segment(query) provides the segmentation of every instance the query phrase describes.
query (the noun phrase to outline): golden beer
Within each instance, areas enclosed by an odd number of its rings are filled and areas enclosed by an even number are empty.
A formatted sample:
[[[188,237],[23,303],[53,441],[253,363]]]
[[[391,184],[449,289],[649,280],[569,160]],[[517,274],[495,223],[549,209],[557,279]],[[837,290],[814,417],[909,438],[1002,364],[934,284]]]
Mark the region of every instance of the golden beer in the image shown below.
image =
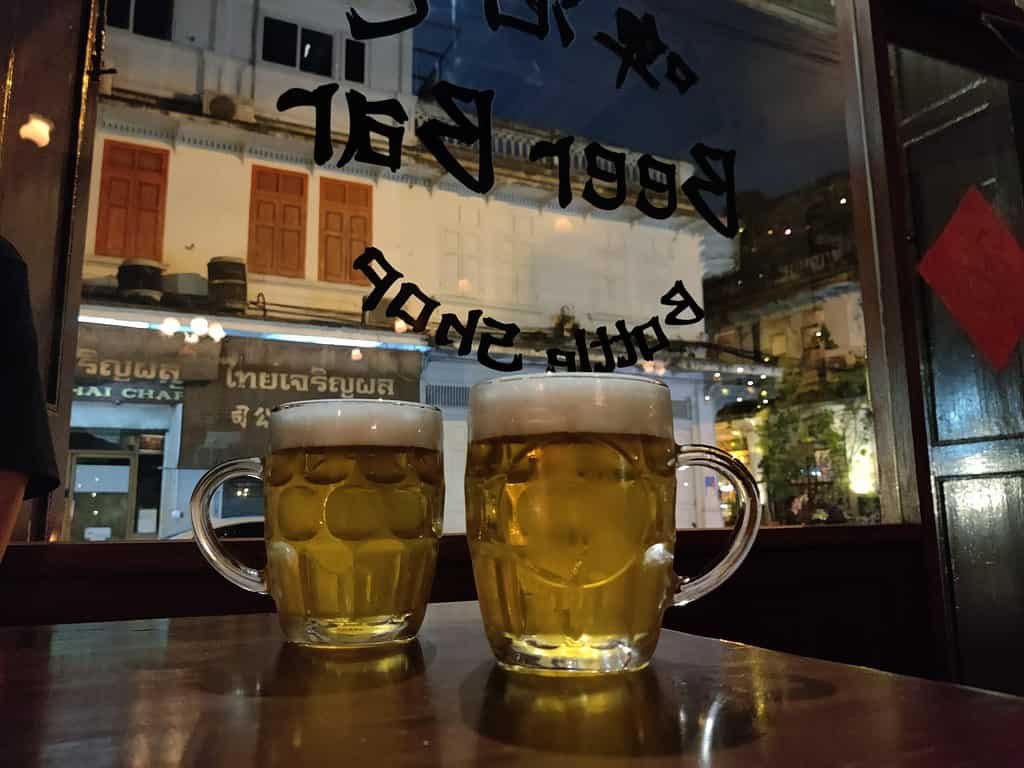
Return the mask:
[[[236,459],[209,470],[197,483],[189,504],[195,539],[203,556],[221,575],[244,590],[273,595],[286,639],[297,644],[325,648],[380,644],[413,639],[422,623],[430,590],[442,528],[444,497],[441,410],[416,403],[359,399],[303,401],[283,405],[273,410],[270,420],[270,450],[266,460]],[[237,560],[220,542],[208,514],[212,499],[219,486],[236,477],[260,478],[264,483],[267,569],[256,570]]]
[[[560,670],[613,671],[644,667],[654,651],[662,616],[679,579],[673,574],[677,448],[672,438],[671,404],[667,389],[644,380],[557,375],[498,380],[477,387],[471,396],[470,441],[466,475],[467,527],[478,594],[487,636],[498,660],[507,666]]]
[[[595,434],[591,433],[503,437],[472,442],[467,463],[467,523],[477,588],[488,638],[499,658],[551,656],[586,667],[608,658],[648,657],[653,652],[661,617],[675,582],[671,554],[674,540],[675,448],[673,441],[652,436]]]
[[[318,636],[333,644],[343,637],[354,643],[413,637],[423,620],[434,572],[443,511],[443,466],[440,451],[421,448],[378,446],[328,446],[315,448],[291,448],[272,452],[265,480],[268,583],[287,636],[314,645]]]

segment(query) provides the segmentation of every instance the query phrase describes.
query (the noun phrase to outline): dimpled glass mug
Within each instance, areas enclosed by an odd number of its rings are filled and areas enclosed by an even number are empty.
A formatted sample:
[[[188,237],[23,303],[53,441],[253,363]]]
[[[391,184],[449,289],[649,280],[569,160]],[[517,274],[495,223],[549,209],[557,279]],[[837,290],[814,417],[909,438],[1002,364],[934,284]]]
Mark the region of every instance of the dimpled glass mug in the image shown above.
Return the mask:
[[[246,459],[225,463],[207,473],[198,483],[191,500],[191,514],[197,545],[211,565],[231,582],[245,589],[274,596],[285,639],[303,645],[321,647],[361,646],[413,639],[422,623],[433,577],[442,525],[444,494],[441,412],[437,408],[411,403],[374,400],[321,400],[286,404],[272,411],[270,422],[270,450],[267,460]],[[263,572],[241,564],[220,546],[209,516],[209,503],[216,488],[234,477],[252,477],[264,481],[267,567]]]
[[[760,508],[756,483],[742,463],[715,447],[675,445],[670,390],[661,382],[632,375],[563,373],[500,378],[476,385],[470,395],[466,496],[467,533],[486,636],[500,665],[525,671],[614,672],[644,668],[654,652],[664,611],[670,606],[687,604],[721,585],[742,563],[759,529]],[[703,467],[719,472],[736,488],[740,504],[738,524],[729,550],[708,573],[691,581],[673,573],[677,469],[688,466]]]

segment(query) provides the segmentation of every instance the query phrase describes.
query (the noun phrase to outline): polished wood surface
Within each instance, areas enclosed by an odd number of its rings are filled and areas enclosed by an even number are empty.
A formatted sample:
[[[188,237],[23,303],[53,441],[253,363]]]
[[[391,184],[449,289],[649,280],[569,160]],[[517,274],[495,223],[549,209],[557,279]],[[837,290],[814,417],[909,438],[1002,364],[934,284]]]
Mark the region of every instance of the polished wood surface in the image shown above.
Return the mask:
[[[272,614],[0,629],[0,763],[15,765],[228,765],[239,768],[250,765],[456,765],[499,762],[504,765],[574,765],[827,766],[831,765],[996,766],[1018,764],[1017,738],[1024,725],[1024,700],[665,631],[650,669],[630,675],[570,680],[506,674],[492,662],[475,603],[432,604],[418,641],[397,650],[378,652],[312,652],[284,645]]]

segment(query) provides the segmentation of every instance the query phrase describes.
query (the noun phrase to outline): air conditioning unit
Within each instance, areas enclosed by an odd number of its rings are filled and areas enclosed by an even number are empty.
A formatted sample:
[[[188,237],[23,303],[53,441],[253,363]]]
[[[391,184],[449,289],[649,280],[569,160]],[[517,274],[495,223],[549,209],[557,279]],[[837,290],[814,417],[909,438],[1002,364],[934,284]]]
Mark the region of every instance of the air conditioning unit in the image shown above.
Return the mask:
[[[255,122],[255,110],[252,104],[246,102],[233,95],[207,91],[203,95],[203,110],[205,114],[215,119],[225,121],[234,121]]]

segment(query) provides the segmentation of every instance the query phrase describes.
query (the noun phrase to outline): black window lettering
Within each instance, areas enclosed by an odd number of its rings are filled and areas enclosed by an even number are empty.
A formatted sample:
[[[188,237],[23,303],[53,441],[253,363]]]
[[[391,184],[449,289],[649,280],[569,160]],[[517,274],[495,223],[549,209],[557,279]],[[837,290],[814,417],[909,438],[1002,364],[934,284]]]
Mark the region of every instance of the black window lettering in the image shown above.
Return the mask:
[[[559,32],[562,45],[567,48],[574,42],[576,35],[574,30],[567,17],[566,11],[571,10],[580,4],[583,0],[556,0],[553,8],[556,22]]]
[[[387,260],[379,249],[369,246],[362,254],[353,261],[353,267],[362,273],[371,283],[373,290],[363,299],[362,308],[364,312],[370,312],[377,308],[387,292],[395,283],[402,279],[404,275],[393,267]],[[377,268],[381,269],[381,274],[378,274]]]
[[[350,119],[349,141],[343,154],[338,163],[339,168],[348,164],[353,158],[360,162],[387,167],[396,172],[401,167],[402,157],[402,144],[405,130],[404,125],[392,125],[373,119],[369,115],[382,115],[402,124],[408,122],[408,114],[397,99],[369,102],[364,95],[353,89],[346,93]],[[386,137],[388,144],[388,154],[381,153],[372,146],[371,132]]]
[[[617,359],[618,367],[622,368],[631,367],[637,364],[638,358],[630,331],[624,319],[616,322],[617,334],[609,339],[611,344],[621,344],[625,351],[625,355],[620,355]]]
[[[591,364],[587,339],[587,334],[585,330],[581,328],[576,328],[573,333],[575,345],[576,345],[578,370],[585,372],[590,372],[593,370]]]
[[[487,368],[501,372],[513,372],[522,370],[523,366],[522,354],[515,354],[511,360],[506,361],[498,360],[491,355],[492,346],[505,347],[512,347],[520,331],[519,325],[513,323],[503,323],[488,317],[483,317],[483,324],[489,328],[504,332],[500,335],[493,334],[486,332],[482,332],[477,355],[479,362]]]
[[[697,74],[678,53],[670,52],[667,58],[667,67],[666,78],[679,90],[680,94],[685,94],[695,85],[699,82],[699,77]]]
[[[548,0],[526,0],[526,4],[533,13],[535,18],[531,20],[505,13],[502,9],[502,0],[485,0],[484,4],[486,21],[492,31],[496,31],[505,26],[515,29],[543,40],[547,37],[549,31],[548,10]]]
[[[564,366],[568,372],[582,371],[587,372],[593,371],[590,361],[586,331],[580,328],[575,328],[573,334],[576,351],[567,351],[556,349],[549,349],[547,353],[548,365],[547,371],[556,372],[560,366]]]
[[[621,89],[631,68],[639,75],[650,88],[657,89],[660,84],[648,68],[668,50],[666,44],[661,40],[654,17],[650,14],[644,14],[642,19],[626,9],[620,8],[616,10],[617,40],[606,33],[600,32],[594,37],[597,42],[617,55],[621,61],[615,86]]]
[[[616,324],[617,335],[609,336],[607,328],[603,326],[596,329],[597,341],[591,343],[590,348],[601,349],[605,358],[604,363],[594,364],[594,370],[598,372],[611,372],[617,367],[630,367],[636,365],[638,358],[629,330],[624,320],[619,320]],[[617,344],[621,344],[625,350],[625,354],[616,358],[613,346]]]
[[[429,0],[414,0],[414,12],[402,18],[373,22],[366,21],[355,9],[350,9],[347,14],[352,37],[358,40],[364,40],[385,37],[399,34],[405,31],[413,29],[427,19],[430,9]]]
[[[690,151],[700,170],[707,178],[690,177],[682,186],[682,190],[696,210],[711,227],[726,237],[733,238],[738,234],[739,222],[736,205],[735,168],[736,151],[731,150],[727,151],[708,147],[700,142]],[[704,191],[716,196],[725,196],[726,210],[726,223],[721,222],[703,196]],[[721,163],[723,175],[719,175],[710,161],[716,161]]]
[[[696,301],[688,291],[681,280],[677,280],[673,287],[661,299],[661,304],[675,308],[666,316],[666,325],[692,325],[701,322],[705,315],[704,309],[700,307]],[[693,315],[690,319],[684,319],[680,316],[688,310],[692,311]]]
[[[607,328],[603,326],[596,329],[597,340],[590,343],[590,348],[595,349],[600,349],[603,354],[604,362],[593,362],[593,371],[603,373],[614,371],[616,367],[615,357],[611,347],[611,343],[608,337]]]
[[[491,118],[494,95],[494,90],[481,91],[460,87],[446,81],[440,81],[432,88],[432,93],[438,104],[447,114],[455,124],[447,124],[435,119],[428,120],[417,129],[417,134],[424,145],[444,168],[469,189],[479,194],[487,194],[494,185],[494,175]],[[466,145],[479,144],[478,179],[468,172],[443,142],[445,137]],[[473,123],[456,104],[456,100],[474,103],[478,122]]]
[[[298,107],[307,106],[315,108],[314,160],[317,165],[324,165],[330,160],[334,152],[331,136],[331,113],[333,96],[339,89],[339,84],[334,83],[322,85],[312,91],[302,88],[290,88],[278,98],[276,106],[279,112],[284,112]]]
[[[546,372],[551,373],[558,372],[559,368],[564,368],[568,372],[576,372],[576,353],[572,351],[566,351],[558,349],[548,349],[546,354],[547,356],[547,365]]]
[[[386,317],[398,317],[410,325],[415,332],[422,333],[425,329],[430,317],[436,309],[440,307],[440,303],[427,295],[414,283],[404,282],[400,288],[399,292],[389,305],[386,312]],[[419,301],[422,306],[418,314],[414,316],[405,309],[406,304],[413,298]]]
[[[677,180],[676,165],[659,161],[646,153],[639,159],[638,164],[642,189],[638,198],[636,208],[649,217],[658,220],[668,219],[674,214],[678,206],[677,193]],[[662,206],[654,205],[648,196],[648,192],[652,192],[662,195],[666,195],[666,203]],[[654,178],[653,172],[657,172],[665,177],[665,181]]]
[[[571,151],[575,138],[570,136],[562,138],[556,142],[540,141],[531,147],[529,159],[532,163],[543,158],[555,158],[558,166],[559,182],[558,200],[561,208],[566,208],[573,202],[573,193],[571,181]]]
[[[670,342],[663,329],[659,318],[655,316],[646,323],[636,326],[632,330],[632,337],[641,357],[645,360],[652,361],[656,353],[669,348]],[[655,337],[654,344],[650,343],[647,337],[647,330],[652,331]]]
[[[460,335],[458,354],[461,358],[468,355],[472,352],[472,346],[478,323],[483,313],[480,309],[470,311],[465,324],[461,323],[457,315],[453,313],[447,313],[443,314],[435,336],[435,344],[440,347],[452,345],[454,343],[450,335],[453,330]]]
[[[588,173],[591,177],[585,186],[583,196],[590,204],[597,208],[608,211],[615,210],[625,202],[627,192],[626,181],[626,154],[622,152],[615,152],[604,147],[597,142],[593,142],[585,148]],[[594,183],[595,179],[606,182],[612,182],[616,183],[616,189],[613,197],[605,197],[598,193]],[[600,163],[601,159],[612,165],[611,171],[603,167]]]

